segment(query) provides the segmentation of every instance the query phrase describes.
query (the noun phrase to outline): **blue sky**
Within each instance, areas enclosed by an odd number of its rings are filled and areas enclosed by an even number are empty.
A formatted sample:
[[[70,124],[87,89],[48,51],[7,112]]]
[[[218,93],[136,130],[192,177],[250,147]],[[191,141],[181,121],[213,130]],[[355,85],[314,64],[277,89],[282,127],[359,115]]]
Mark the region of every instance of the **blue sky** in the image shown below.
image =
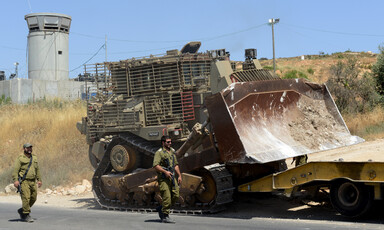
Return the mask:
[[[48,0],[19,0],[15,1],[2,1],[0,19],[1,34],[0,39],[0,70],[5,71],[7,76],[15,71],[14,63],[19,62],[19,77],[27,78],[26,52],[28,29],[24,18],[25,14],[46,12],[66,14],[72,17],[72,21],[69,38],[69,60],[70,78],[76,77],[82,70],[81,66],[92,57],[88,63],[105,62],[105,49],[101,48],[105,42],[105,36],[107,36],[107,60],[113,61],[164,53],[169,49],[180,49],[188,41],[202,41],[201,51],[224,48],[231,53],[231,60],[244,60],[244,48],[257,48],[259,57],[272,58],[272,37],[271,27],[268,23],[269,18],[279,18],[280,22],[275,25],[275,39],[276,57],[290,57],[308,54],[343,52],[347,50],[356,51],[370,51],[378,53],[378,46],[384,43],[384,20],[382,14],[384,7],[384,0],[332,0],[311,1],[307,0],[271,0],[267,1],[255,0],[195,0],[191,1],[175,0],[142,0],[138,1],[124,0],[93,1],[81,0],[68,0],[64,1]]]

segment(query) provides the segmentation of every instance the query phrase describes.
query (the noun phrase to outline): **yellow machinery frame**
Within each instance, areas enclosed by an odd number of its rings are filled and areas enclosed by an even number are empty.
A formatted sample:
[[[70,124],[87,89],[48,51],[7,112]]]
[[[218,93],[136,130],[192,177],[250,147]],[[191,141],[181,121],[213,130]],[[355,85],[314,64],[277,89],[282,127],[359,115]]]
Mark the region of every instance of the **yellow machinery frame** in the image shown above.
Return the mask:
[[[270,192],[283,189],[287,191],[292,191],[295,187],[307,184],[308,183],[315,183],[324,184],[325,181],[331,183],[339,179],[346,179],[355,182],[363,183],[374,187],[374,199],[382,199],[381,190],[381,186],[384,182],[384,162],[337,162],[312,162],[281,172],[273,174],[267,176],[239,186],[238,189],[239,192]]]

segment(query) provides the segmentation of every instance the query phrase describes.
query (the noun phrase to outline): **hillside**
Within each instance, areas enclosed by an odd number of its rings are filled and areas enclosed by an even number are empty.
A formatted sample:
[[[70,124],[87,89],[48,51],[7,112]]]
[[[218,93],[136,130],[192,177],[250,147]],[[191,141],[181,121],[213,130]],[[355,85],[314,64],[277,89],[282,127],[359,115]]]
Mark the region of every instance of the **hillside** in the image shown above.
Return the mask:
[[[337,53],[330,55],[304,55],[304,60],[301,59],[301,57],[281,58],[276,59],[276,72],[280,77],[284,77],[288,73],[293,70],[296,70],[306,75],[308,78],[310,80],[317,83],[325,83],[328,79],[330,66],[334,65],[339,61],[343,61],[349,58],[356,58],[360,69],[363,73],[370,70],[373,64],[376,62],[377,54],[363,52],[359,53],[353,52],[345,52],[343,53]],[[260,63],[265,68],[273,69],[273,60],[261,60]]]
[[[276,59],[276,74],[283,78],[306,78],[310,81],[318,83],[326,83],[330,75],[330,68],[335,65],[340,61],[345,63],[350,59],[356,59],[357,68],[360,72],[359,76],[362,76],[366,72],[370,73],[372,66],[376,63],[378,55],[370,52],[346,52],[342,53],[336,53],[329,55],[305,55],[303,61],[302,57],[282,58]],[[342,114],[345,121],[352,134],[360,136],[368,140],[374,140],[380,138],[384,138],[384,110],[379,105],[375,109],[363,114]],[[260,60],[262,68],[273,69],[273,60]]]

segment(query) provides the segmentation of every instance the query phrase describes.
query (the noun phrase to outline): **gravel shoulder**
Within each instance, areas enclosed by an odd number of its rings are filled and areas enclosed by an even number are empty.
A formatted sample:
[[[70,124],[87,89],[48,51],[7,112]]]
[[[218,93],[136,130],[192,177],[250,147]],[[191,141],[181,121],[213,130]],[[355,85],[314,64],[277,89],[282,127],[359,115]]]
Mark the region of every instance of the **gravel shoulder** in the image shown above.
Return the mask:
[[[34,206],[49,206],[53,207],[76,208],[93,208],[98,206],[95,200],[92,192],[88,192],[78,195],[73,196],[71,195],[51,195],[43,194],[41,191],[38,195],[37,200]],[[0,195],[0,203],[19,203],[21,206],[21,200],[19,195],[14,193],[9,195]]]
[[[345,161],[367,161],[384,162],[384,139],[380,139],[372,141],[368,141],[354,145],[348,146],[326,151],[314,153],[309,155],[309,161],[336,161],[341,158]]]

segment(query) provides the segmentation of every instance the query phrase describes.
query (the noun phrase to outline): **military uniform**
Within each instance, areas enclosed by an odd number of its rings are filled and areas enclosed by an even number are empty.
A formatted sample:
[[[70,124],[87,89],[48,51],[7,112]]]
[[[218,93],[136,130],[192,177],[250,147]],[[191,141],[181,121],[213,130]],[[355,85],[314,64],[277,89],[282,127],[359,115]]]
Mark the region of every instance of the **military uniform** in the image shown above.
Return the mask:
[[[32,153],[32,162],[24,181],[21,184],[22,212],[24,215],[28,215],[31,211],[31,208],[35,202],[37,198],[37,185],[36,180],[41,181],[40,171],[38,163],[37,156]],[[23,176],[27,170],[28,166],[30,162],[30,158],[24,154],[20,154],[16,160],[13,173],[12,175],[13,181],[17,181],[19,177],[23,177]]]
[[[306,164],[308,159],[308,156],[306,155],[300,155],[302,156],[298,156],[294,158],[295,164],[296,167],[300,165]]]
[[[155,154],[153,163],[153,167],[158,165],[164,168],[168,168],[173,167],[172,171],[173,175],[173,181],[165,177],[163,173],[158,172],[158,181],[160,192],[162,199],[162,210],[163,214],[168,215],[170,211],[170,207],[178,200],[179,196],[179,187],[176,178],[174,167],[178,164],[175,153],[175,151],[172,147],[169,152],[164,148],[160,148]]]

